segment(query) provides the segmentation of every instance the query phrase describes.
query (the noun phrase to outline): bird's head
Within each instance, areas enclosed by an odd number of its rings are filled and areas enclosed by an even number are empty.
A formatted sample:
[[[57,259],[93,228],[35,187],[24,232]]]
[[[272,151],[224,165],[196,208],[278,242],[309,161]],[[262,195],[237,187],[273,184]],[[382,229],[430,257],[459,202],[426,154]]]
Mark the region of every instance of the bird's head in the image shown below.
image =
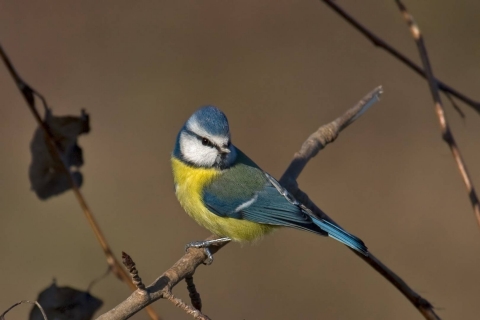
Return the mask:
[[[225,169],[232,165],[236,157],[236,149],[231,143],[231,139],[228,121],[224,113],[214,106],[206,106],[197,110],[186,122],[178,134],[173,155],[178,158],[192,165],[200,167]]]

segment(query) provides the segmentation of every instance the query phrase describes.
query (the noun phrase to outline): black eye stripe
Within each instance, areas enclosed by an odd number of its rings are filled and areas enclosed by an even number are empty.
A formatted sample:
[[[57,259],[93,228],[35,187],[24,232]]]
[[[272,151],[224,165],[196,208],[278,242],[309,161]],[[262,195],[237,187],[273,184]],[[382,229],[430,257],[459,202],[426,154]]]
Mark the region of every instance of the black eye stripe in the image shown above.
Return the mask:
[[[202,145],[209,146],[209,147],[219,149],[220,147],[207,138],[201,136],[194,132],[190,130],[185,128],[184,130],[190,135],[195,137],[201,141]],[[226,147],[230,147],[231,143],[229,140],[228,143],[227,142]]]
[[[216,147],[214,143],[213,143],[208,139],[199,135],[196,133],[192,131],[185,128],[185,132],[186,132],[190,135],[195,137],[201,141],[203,145],[211,147]]]
[[[206,146],[212,147],[212,148],[216,146],[210,141],[210,140],[206,138],[202,138],[202,144]]]

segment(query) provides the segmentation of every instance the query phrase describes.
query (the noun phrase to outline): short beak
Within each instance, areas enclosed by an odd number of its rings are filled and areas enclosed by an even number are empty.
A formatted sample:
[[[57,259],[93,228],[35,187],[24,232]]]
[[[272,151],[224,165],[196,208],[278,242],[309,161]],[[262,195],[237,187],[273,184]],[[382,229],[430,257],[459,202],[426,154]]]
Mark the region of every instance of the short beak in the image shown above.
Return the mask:
[[[228,148],[223,147],[219,149],[220,153],[223,154],[228,154],[232,151]]]

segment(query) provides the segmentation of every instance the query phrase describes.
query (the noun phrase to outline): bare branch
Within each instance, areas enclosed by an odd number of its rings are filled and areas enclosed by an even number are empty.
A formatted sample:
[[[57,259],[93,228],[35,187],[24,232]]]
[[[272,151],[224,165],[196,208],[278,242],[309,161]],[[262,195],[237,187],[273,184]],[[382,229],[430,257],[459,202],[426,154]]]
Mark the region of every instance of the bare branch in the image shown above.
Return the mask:
[[[373,255],[373,254],[369,249],[369,255],[365,256],[353,250],[350,250],[354,253],[368,264],[399,290],[419,311],[426,319],[433,320],[437,320],[441,318],[437,315],[436,315],[430,302],[421,296],[408,286],[408,284]],[[309,199],[307,194],[305,193],[295,185],[290,185],[287,189],[293,194],[296,199],[302,203],[308,208],[317,216],[337,225],[339,225]]]
[[[296,185],[296,181],[304,168],[310,159],[316,156],[319,151],[323,149],[326,145],[334,141],[338,136],[340,132],[357,119],[375,103],[378,101],[383,91],[382,87],[380,85],[365,96],[353,107],[348,110],[341,116],[329,123],[322,126],[307,139],[303,144],[299,152],[295,153],[293,160],[281,178],[280,183],[285,187],[292,184],[292,183]]]
[[[381,86],[367,95],[356,105],[332,122],[321,127],[306,140],[299,151],[295,155],[287,170],[282,177],[280,181],[285,188],[300,202],[308,208],[317,216],[338,225],[333,219],[332,219],[315,204],[311,200],[306,193],[299,189],[296,180],[310,159],[314,157],[326,144],[334,140],[346,125],[341,124],[349,124],[361,114],[365,109],[361,106],[366,106],[378,100],[378,96],[381,92]],[[370,252],[367,257],[352,250],[355,254],[366,262],[378,272],[393,285],[424,315],[426,319],[441,319],[433,312],[433,307],[427,300],[423,298],[412,289],[397,275],[387,267]]]
[[[11,310],[17,306],[21,304],[25,304],[26,303],[30,304],[35,305],[39,308],[44,319],[44,320],[48,320],[48,319],[45,312],[40,304],[36,301],[33,301],[23,300],[19,302],[18,302],[13,305],[0,315],[0,320],[5,320],[5,315]]]
[[[0,44],[0,55],[2,59],[26,101],[29,108],[38,124],[45,133],[46,141],[53,152],[54,159],[62,164],[61,169],[68,178],[74,193],[81,207],[88,222],[105,254],[107,262],[111,268],[112,272],[121,280],[125,282],[132,290],[136,290],[136,286],[131,281],[130,277],[126,272],[115,256],[114,256],[110,247],[98,224],[86,202],[86,201],[75,182],[70,171],[62,159],[60,149],[52,133],[49,128],[43,120],[35,105],[35,96],[39,97],[43,103],[45,110],[49,109],[45,98],[25,82],[22,79],[16,71],[2,46]],[[148,308],[147,311],[152,320],[157,320],[159,317],[152,308]]]
[[[435,111],[437,115],[440,125],[443,139],[448,145],[455,160],[467,190],[468,195],[476,217],[477,223],[480,228],[480,203],[465,163],[463,159],[458,146],[450,129],[442,103],[437,82],[434,76],[422,35],[418,26],[415,22],[412,15],[408,12],[406,8],[400,0],[395,0],[403,16],[407,23],[418,48],[419,53],[427,76],[427,79],[434,102]]]
[[[360,23],[342,8],[333,0],[324,0],[322,1],[335,11],[356,29],[371,41],[375,45],[385,50],[399,60],[412,69],[418,74],[425,78],[426,78],[426,72],[422,68],[412,61],[399,51],[376,35]],[[471,107],[480,114],[480,102],[474,100],[461,93],[455,89],[439,80],[435,79],[440,90],[456,97]]]
[[[183,279],[194,274],[196,269],[207,257],[203,249],[190,248],[187,253],[170,268],[166,271],[143,291],[137,290],[130,295],[129,297],[114,308],[97,318],[99,320],[127,319],[148,305],[162,298],[168,298],[173,288]],[[213,254],[228,243],[224,242],[209,247],[211,253]],[[211,236],[205,240],[217,239],[219,237]]]

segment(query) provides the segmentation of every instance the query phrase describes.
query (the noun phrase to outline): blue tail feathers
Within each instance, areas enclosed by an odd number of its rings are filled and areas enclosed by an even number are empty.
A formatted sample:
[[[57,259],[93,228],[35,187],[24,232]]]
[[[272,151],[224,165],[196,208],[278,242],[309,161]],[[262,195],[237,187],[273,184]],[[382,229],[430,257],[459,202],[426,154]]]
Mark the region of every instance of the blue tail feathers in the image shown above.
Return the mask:
[[[319,227],[328,233],[328,236],[361,253],[366,256],[368,256],[368,250],[362,240],[353,235],[349,233],[337,226],[325,220],[313,218],[313,222]]]

